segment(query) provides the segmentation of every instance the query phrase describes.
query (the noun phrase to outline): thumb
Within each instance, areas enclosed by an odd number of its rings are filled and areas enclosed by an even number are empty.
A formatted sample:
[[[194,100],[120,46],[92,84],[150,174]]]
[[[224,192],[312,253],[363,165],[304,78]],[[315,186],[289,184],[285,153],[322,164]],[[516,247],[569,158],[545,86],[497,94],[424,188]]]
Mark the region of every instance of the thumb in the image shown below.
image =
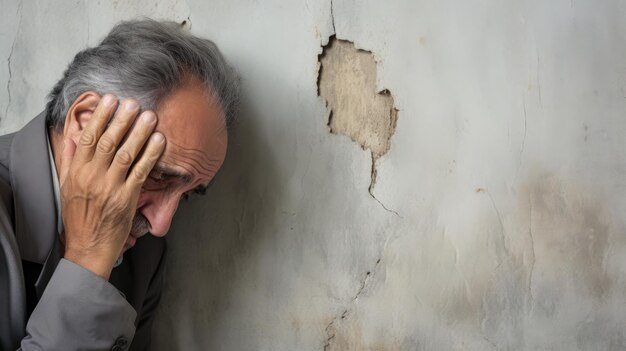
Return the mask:
[[[64,140],[63,149],[61,157],[61,164],[60,175],[59,179],[61,184],[63,184],[69,172],[70,168],[76,149],[76,145],[71,138],[65,138]]]

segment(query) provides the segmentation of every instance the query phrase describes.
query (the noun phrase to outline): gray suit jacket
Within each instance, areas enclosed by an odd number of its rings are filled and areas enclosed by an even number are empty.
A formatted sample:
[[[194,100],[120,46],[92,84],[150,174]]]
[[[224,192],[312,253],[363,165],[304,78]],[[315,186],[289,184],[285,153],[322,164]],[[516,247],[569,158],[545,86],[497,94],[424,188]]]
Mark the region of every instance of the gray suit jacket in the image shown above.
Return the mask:
[[[113,270],[110,280],[106,281],[86,269],[62,258],[64,252],[57,235],[57,219],[47,142],[47,129],[43,112],[18,132],[0,137],[0,350],[129,350],[148,350],[153,316],[159,300],[165,251],[164,239],[146,235],[138,240],[135,247],[126,252],[123,262]]]

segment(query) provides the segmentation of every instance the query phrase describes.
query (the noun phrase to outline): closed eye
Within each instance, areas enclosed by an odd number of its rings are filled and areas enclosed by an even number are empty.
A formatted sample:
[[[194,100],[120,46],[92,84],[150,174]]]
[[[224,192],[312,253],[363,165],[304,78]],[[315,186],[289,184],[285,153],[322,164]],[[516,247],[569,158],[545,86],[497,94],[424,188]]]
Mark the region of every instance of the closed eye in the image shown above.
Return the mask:
[[[147,190],[160,190],[165,188],[168,186],[168,182],[164,179],[157,176],[158,175],[150,174],[146,180],[143,185],[143,188]]]
[[[193,194],[202,195],[206,195],[208,189],[211,185],[213,183],[212,181],[207,185],[200,185],[193,189],[189,191],[182,194],[181,196],[182,200],[188,200],[191,195]]]

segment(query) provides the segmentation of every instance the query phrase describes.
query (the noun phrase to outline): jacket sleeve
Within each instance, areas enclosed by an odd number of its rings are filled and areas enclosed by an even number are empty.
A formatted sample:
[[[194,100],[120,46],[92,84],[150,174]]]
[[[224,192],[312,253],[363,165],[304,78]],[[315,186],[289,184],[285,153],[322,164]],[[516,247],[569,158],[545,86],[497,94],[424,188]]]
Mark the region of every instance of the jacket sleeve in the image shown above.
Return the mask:
[[[26,330],[26,337],[21,340],[21,351],[81,350],[107,350],[118,351],[127,350],[134,336],[136,312],[123,296],[112,284],[86,269],[68,260],[61,259],[44,292],[27,323]]]

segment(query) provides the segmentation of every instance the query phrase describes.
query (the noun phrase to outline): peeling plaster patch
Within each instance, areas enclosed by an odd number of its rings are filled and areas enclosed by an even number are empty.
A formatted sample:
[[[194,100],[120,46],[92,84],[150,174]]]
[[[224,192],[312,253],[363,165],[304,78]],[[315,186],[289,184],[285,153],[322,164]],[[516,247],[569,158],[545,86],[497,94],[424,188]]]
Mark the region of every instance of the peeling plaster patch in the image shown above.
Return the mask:
[[[334,14],[334,7],[333,0],[330,0],[330,12],[332,27],[332,31],[335,35],[336,33],[335,21]]]
[[[330,110],[328,124],[331,133],[344,135],[349,137],[364,149],[370,151],[372,159],[371,181],[369,189],[370,194],[388,211],[398,213],[388,209],[374,197],[373,192],[377,174],[376,163],[379,158],[388,152],[390,145],[390,139],[395,132],[398,111],[394,106],[394,100],[389,90],[376,91],[376,62],[371,52],[357,49],[352,42],[338,39],[333,35],[320,56],[320,69],[318,77],[318,95],[325,99],[327,106]]]
[[[387,89],[376,93],[376,63],[371,52],[357,49],[352,42],[337,39],[332,37],[321,56],[321,69],[318,83],[319,93],[326,101],[331,111],[328,124],[332,133],[346,135],[359,144],[363,148],[371,151],[376,160],[389,150],[391,137],[395,131],[397,115],[393,98]]]

